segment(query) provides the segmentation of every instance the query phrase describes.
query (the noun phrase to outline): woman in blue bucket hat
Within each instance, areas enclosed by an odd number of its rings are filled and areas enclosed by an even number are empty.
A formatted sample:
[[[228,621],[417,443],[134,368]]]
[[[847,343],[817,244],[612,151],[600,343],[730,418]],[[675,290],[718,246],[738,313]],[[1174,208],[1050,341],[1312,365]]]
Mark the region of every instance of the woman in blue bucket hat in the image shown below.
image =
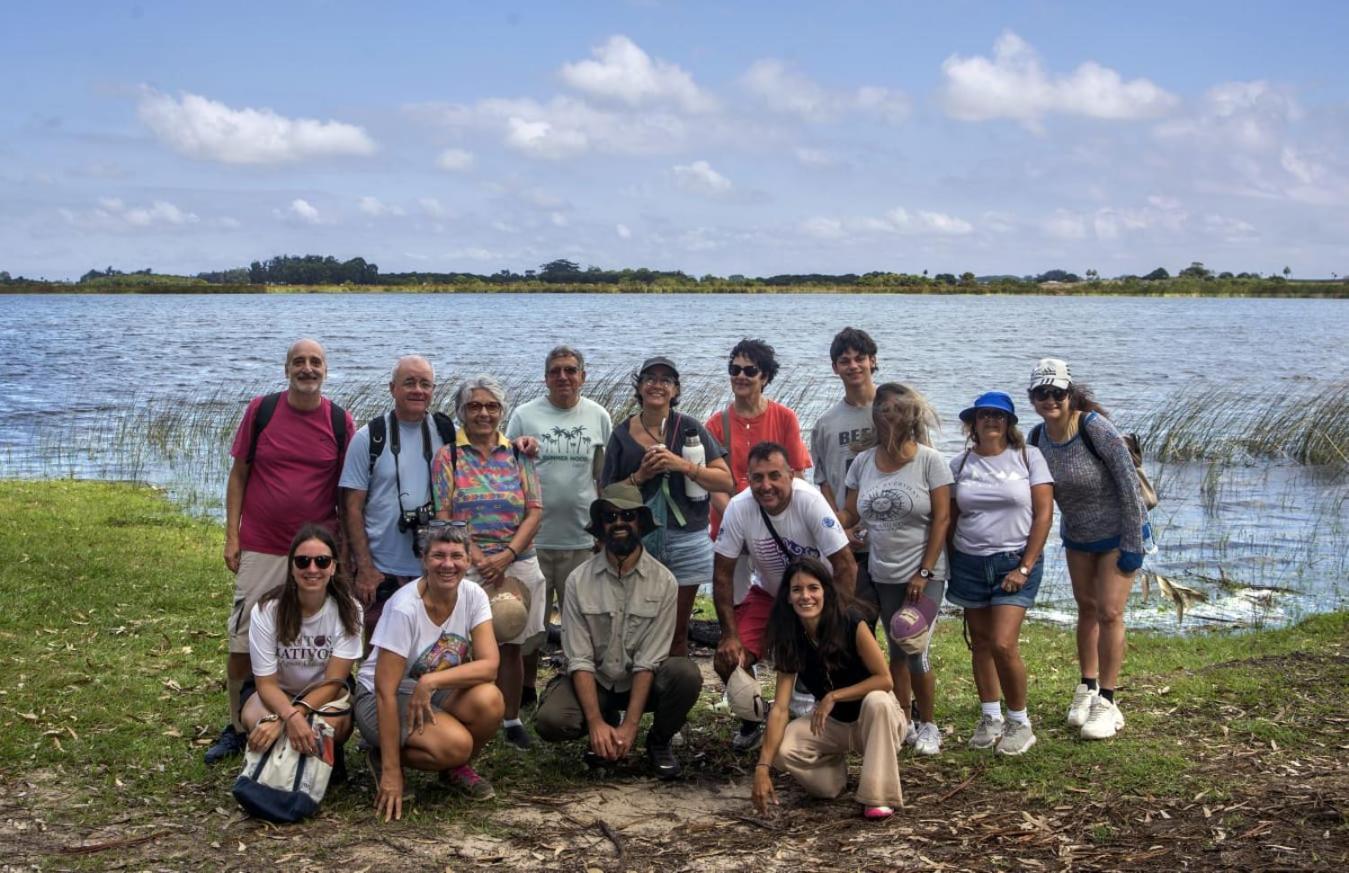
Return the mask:
[[[1042,554],[1053,516],[1053,479],[1039,450],[1028,445],[1016,426],[1018,418],[1010,395],[992,390],[981,395],[959,415],[967,438],[967,448],[949,461],[954,480],[950,550],[950,578],[946,598],[963,609],[970,636],[974,675],[981,702],[981,716],[969,745],[975,749],[995,748],[998,753],[1020,756],[1037,742],[1027,712],[1027,673],[1019,651],[1018,637],[1027,609],[1033,605],[1042,578]],[[1006,697],[1008,716],[1003,718],[1000,697]]]

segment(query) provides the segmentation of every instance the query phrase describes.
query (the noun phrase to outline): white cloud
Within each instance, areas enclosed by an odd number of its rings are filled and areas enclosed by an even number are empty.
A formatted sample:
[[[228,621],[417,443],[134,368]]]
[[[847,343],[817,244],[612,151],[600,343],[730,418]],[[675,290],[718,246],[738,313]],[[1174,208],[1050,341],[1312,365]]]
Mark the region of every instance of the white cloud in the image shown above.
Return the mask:
[[[361,212],[372,217],[395,216],[401,216],[406,213],[402,207],[395,205],[387,205],[374,196],[362,196],[359,202],[359,208]]]
[[[907,97],[899,92],[877,86],[863,86],[851,92],[827,89],[778,60],[769,58],[756,61],[741,78],[741,85],[775,111],[794,115],[811,122],[829,122],[851,112],[873,115],[891,122],[900,122],[908,116],[910,106]]]
[[[1126,81],[1115,71],[1088,60],[1066,76],[1047,73],[1036,51],[1016,34],[1006,30],[994,43],[993,58],[949,56],[942,65],[941,103],[950,117],[973,122],[1005,117],[1033,125],[1049,114],[1068,114],[1108,120],[1131,120],[1155,117],[1173,110],[1179,99],[1143,77]]]
[[[437,198],[431,197],[423,197],[418,199],[418,204],[424,214],[432,218],[440,218],[445,216],[446,212],[444,208]]]
[[[842,221],[832,218],[819,216],[810,218],[800,224],[801,232],[814,238],[830,240],[843,238],[846,234]]]
[[[1087,237],[1087,226],[1084,217],[1076,213],[1060,209],[1044,221],[1044,230],[1050,236],[1057,239],[1070,240],[1079,240]]]
[[[59,209],[58,212],[66,223],[72,226],[93,230],[118,231],[180,227],[197,224],[201,220],[195,213],[183,210],[173,203],[162,200],[153,201],[149,206],[128,208],[121,198],[104,197],[99,199],[97,208],[86,210]]]
[[[807,219],[798,226],[801,233],[817,239],[828,240],[893,234],[938,237],[968,235],[974,231],[974,226],[966,220],[940,212],[921,210],[912,211],[897,206],[880,216],[866,216],[842,218],[818,216]]]
[[[591,144],[584,131],[559,127],[546,120],[529,120],[519,117],[512,117],[508,120],[505,141],[507,146],[535,157],[554,159],[570,157],[586,152]]]
[[[672,168],[678,186],[688,192],[710,197],[721,197],[730,193],[733,187],[732,182],[714,169],[704,160],[699,160],[687,165],[677,165]]]
[[[798,162],[804,166],[815,167],[826,167],[833,166],[836,162],[832,155],[822,150],[808,147],[798,147],[793,150],[794,156]]]
[[[439,168],[453,172],[461,172],[472,168],[475,162],[475,157],[470,151],[454,148],[450,148],[442,151],[437,158],[436,163]]]
[[[1266,152],[1278,149],[1290,124],[1302,117],[1302,111],[1292,97],[1263,80],[1240,82],[1225,82],[1210,88],[1191,117],[1160,123],[1155,130],[1159,138],[1204,147],[1228,150],[1234,147],[1253,152]]]
[[[318,210],[305,200],[301,198],[296,198],[291,203],[289,207],[289,212],[303,221],[312,224],[317,224],[322,223],[322,218]]]
[[[616,101],[634,107],[656,103],[671,103],[689,112],[705,112],[715,108],[716,101],[696,85],[691,75],[675,64],[652,58],[629,38],[622,35],[616,35],[592,50],[593,59],[566,64],[560,69],[560,77],[571,88],[597,98]]]
[[[900,206],[886,213],[886,218],[897,233],[924,233],[944,235],[964,235],[972,232],[973,226],[965,220],[942,213],[930,211],[918,211],[912,214]]]
[[[627,225],[620,223],[615,226],[616,235],[620,238],[626,240],[632,238],[632,232]]]
[[[286,118],[269,109],[233,108],[202,96],[184,92],[177,98],[147,87],[142,89],[138,110],[139,119],[166,145],[187,157],[233,164],[272,164],[329,156],[364,156],[375,153],[376,144],[361,127],[341,122]]]

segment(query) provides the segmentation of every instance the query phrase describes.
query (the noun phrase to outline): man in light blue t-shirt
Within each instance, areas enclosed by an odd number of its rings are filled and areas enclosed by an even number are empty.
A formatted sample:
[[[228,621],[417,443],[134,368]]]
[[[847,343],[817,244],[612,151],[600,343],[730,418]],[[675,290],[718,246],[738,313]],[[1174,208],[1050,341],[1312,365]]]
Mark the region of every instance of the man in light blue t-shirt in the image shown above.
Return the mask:
[[[593,539],[584,529],[590,523],[589,506],[597,498],[596,481],[603,466],[604,450],[613,427],[609,413],[597,403],[580,395],[585,379],[584,357],[579,351],[563,344],[550,351],[544,363],[547,395],[517,407],[506,427],[507,437],[534,436],[541,446],[536,462],[543,502],[543,516],[534,544],[546,582],[545,625],[554,600],[561,607],[566,577],[593,553]],[[539,649],[546,638],[546,630],[526,642],[523,704],[534,700]]]

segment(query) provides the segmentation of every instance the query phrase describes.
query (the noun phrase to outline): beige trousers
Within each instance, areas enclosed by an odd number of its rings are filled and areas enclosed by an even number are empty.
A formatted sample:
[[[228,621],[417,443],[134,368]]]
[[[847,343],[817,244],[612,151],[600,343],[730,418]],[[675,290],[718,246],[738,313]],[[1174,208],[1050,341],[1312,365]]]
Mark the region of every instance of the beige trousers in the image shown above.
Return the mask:
[[[821,736],[812,734],[810,717],[797,718],[788,724],[774,764],[797,780],[807,793],[817,797],[836,798],[844,791],[847,781],[847,756],[850,751],[862,754],[861,773],[855,797],[858,803],[867,806],[903,806],[897,753],[907,721],[893,693],[872,690],[863,700],[858,720],[850,724],[827,718]]]

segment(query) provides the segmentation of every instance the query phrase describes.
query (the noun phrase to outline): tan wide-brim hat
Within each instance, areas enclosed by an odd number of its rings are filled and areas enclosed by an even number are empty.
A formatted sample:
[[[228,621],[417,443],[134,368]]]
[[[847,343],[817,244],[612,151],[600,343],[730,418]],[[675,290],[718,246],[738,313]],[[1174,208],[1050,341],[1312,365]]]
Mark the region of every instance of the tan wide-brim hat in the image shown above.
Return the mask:
[[[516,639],[524,630],[528,621],[530,606],[530,594],[527,588],[515,577],[507,575],[499,585],[487,589],[496,639],[500,642]]]
[[[733,714],[745,721],[757,722],[764,720],[766,707],[761,695],[761,689],[758,681],[749,671],[742,667],[737,667],[731,674],[726,683],[726,694],[729,706]]]

